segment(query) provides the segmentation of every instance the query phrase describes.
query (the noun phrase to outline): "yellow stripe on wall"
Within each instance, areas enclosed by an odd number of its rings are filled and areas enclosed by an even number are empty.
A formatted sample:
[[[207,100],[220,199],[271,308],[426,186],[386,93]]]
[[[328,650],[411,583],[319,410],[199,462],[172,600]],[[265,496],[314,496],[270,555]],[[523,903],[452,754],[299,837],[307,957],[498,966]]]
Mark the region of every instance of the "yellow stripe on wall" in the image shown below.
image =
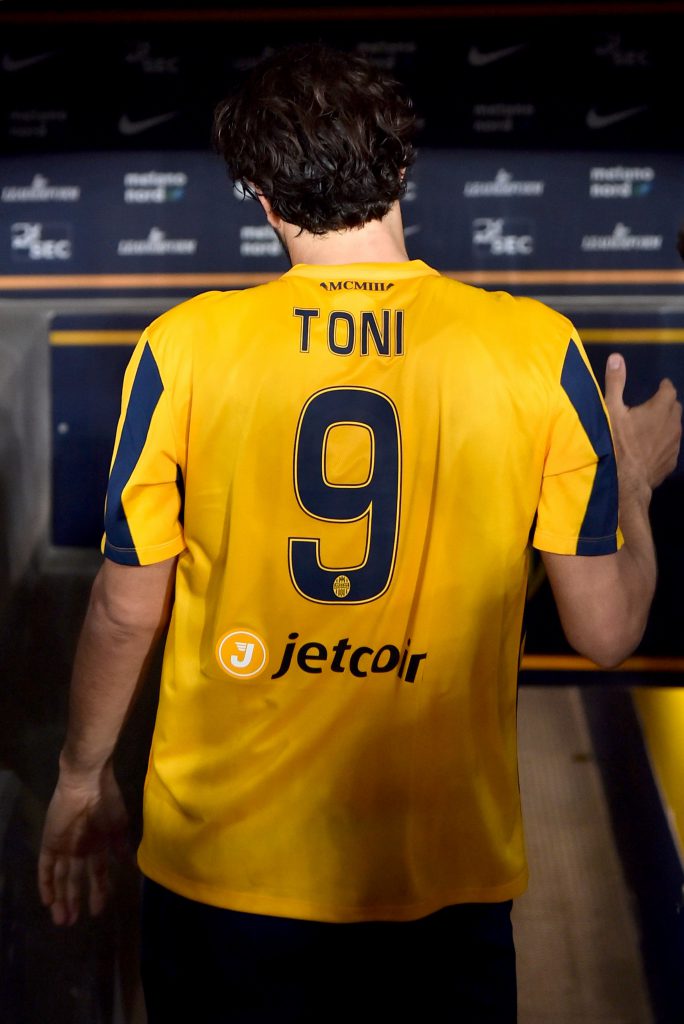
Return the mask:
[[[579,330],[584,344],[684,344],[684,329],[674,328],[612,328],[610,329],[593,329]],[[141,320],[140,331],[122,330],[55,330],[50,333],[51,344],[59,346],[86,345],[135,345],[145,325]]]
[[[538,671],[585,671],[589,672],[606,671],[599,668],[591,661],[578,655],[567,654],[559,655],[537,654],[524,654],[522,660],[521,668],[525,670]],[[617,673],[638,672],[683,673],[682,683],[684,684],[684,657],[651,657],[635,656],[626,660],[619,668],[610,671]]]
[[[236,288],[265,283],[282,276],[282,271],[266,272],[130,274],[0,275],[0,288],[10,291],[94,289],[122,289],[191,288],[199,291],[214,288]],[[586,270],[501,270],[444,270],[440,272],[445,276],[478,285],[530,285],[535,284],[632,285],[684,284],[684,269]]]
[[[141,331],[121,330],[55,330],[50,333],[50,341],[52,345],[61,346],[106,345],[135,345],[139,338],[144,325],[141,325]]]
[[[608,329],[593,329],[579,330],[580,336],[585,343],[610,343],[633,344],[651,343],[656,344],[676,344],[684,342],[684,329],[674,328],[610,328]]]
[[[668,817],[681,857],[684,853],[684,762],[682,738],[684,734],[684,692],[675,688],[635,688],[633,696],[651,759],[651,763],[663,800],[668,812]]]

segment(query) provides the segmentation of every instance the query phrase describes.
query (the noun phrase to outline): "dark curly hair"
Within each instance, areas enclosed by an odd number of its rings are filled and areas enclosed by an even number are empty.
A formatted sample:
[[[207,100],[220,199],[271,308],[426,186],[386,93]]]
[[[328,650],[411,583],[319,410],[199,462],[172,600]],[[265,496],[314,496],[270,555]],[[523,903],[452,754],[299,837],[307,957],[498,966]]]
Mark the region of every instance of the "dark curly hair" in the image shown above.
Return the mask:
[[[259,192],[268,200],[275,213],[289,223],[316,235],[359,226],[384,216],[405,191],[403,171],[412,163],[415,153],[412,141],[417,129],[417,118],[398,82],[365,59],[317,43],[295,45],[279,51],[259,63],[236,92],[218,104],[214,112],[213,143],[226,162],[230,176],[254,199]]]

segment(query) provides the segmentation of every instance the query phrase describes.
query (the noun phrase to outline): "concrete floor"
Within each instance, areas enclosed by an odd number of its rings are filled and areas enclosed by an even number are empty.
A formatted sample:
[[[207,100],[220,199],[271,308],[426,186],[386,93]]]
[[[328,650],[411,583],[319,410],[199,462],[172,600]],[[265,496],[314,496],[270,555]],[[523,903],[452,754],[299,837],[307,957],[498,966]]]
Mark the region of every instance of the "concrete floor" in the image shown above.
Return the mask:
[[[647,1024],[653,1023],[631,905],[611,831],[608,809],[594,757],[580,696],[575,688],[525,686],[520,689],[519,720],[520,777],[531,875],[529,889],[514,908],[518,956],[520,1024]]]
[[[99,560],[97,554],[66,552],[49,557],[15,597],[0,639],[0,879],[0,1021],[4,1024],[146,1024],[137,971],[138,931],[138,875],[133,861],[119,866],[112,902],[100,919],[80,921],[72,930],[55,930],[38,900],[35,882],[36,854],[46,804],[54,785],[58,752],[63,735],[71,660],[92,577]],[[519,1024],[653,1024],[631,906],[611,832],[609,817],[578,692],[569,687],[523,686],[520,693],[520,768],[531,873],[529,890],[514,907],[519,973]],[[136,829],[137,802],[145,766],[145,749],[154,712],[155,693],[152,685],[128,725],[117,758]]]

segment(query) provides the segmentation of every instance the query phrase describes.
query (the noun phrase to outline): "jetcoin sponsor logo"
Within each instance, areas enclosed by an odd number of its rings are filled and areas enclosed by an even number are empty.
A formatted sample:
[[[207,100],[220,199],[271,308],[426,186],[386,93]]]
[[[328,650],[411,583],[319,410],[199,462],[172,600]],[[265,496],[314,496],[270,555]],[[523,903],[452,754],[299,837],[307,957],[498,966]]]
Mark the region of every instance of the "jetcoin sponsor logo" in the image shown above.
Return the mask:
[[[125,136],[133,136],[144,133],[171,120],[178,115],[176,111],[166,113],[143,119],[133,120],[125,113],[119,118],[118,127],[119,133]]]
[[[165,172],[149,171],[147,172],[129,172],[124,175],[124,202],[130,204],[156,204],[181,201],[184,197],[189,177],[183,172]]]
[[[497,171],[494,179],[482,181],[469,181],[465,183],[463,193],[466,198],[491,197],[515,197],[520,196],[531,197],[543,196],[545,185],[544,180],[515,180],[511,172],[502,168]]]
[[[219,640],[216,647],[216,658],[223,671],[234,677],[242,679],[249,679],[258,675],[266,668],[269,658],[268,648],[264,640],[255,632],[243,629],[234,629],[224,634]]]
[[[146,239],[123,239],[119,241],[117,251],[119,256],[143,256],[192,255],[196,253],[198,244],[197,239],[168,239],[164,231],[156,227],[152,227]]]
[[[651,192],[655,176],[654,167],[624,166],[599,167],[591,167],[590,173],[589,194],[591,198],[620,198],[643,197]]]
[[[524,221],[482,217],[476,218],[473,222],[472,242],[474,247],[487,249],[492,256],[528,256],[534,251],[534,241],[531,232],[524,230],[528,225]]]
[[[29,185],[12,185],[4,186],[0,194],[0,202],[78,202],[81,194],[80,186],[70,185],[51,185],[48,178],[37,173]]]
[[[375,647],[352,643],[349,637],[341,638],[329,648],[319,641],[300,642],[300,633],[290,632],[277,669],[271,676],[272,679],[280,679],[296,667],[307,674],[321,674],[324,670],[338,674],[348,674],[357,678],[381,675],[397,677],[408,683],[414,683],[428,656],[427,652],[411,651],[411,638],[403,645],[388,643]]]
[[[583,251],[656,251],[662,249],[663,235],[634,235],[629,227],[622,223],[617,223],[610,235],[583,235],[581,246]]]
[[[528,44],[524,43],[494,50],[483,51],[476,46],[472,46],[468,53],[468,64],[473,67],[483,67],[500,61],[524,49]]]
[[[625,121],[648,109],[647,105],[641,105],[615,112],[604,114],[599,113],[595,108],[591,108],[586,115],[586,124],[589,129],[594,130],[602,130],[610,127],[615,124]]]
[[[13,258],[19,261],[65,261],[70,259],[72,255],[71,225],[66,224],[54,224],[30,222],[18,222],[11,225],[11,250]]]

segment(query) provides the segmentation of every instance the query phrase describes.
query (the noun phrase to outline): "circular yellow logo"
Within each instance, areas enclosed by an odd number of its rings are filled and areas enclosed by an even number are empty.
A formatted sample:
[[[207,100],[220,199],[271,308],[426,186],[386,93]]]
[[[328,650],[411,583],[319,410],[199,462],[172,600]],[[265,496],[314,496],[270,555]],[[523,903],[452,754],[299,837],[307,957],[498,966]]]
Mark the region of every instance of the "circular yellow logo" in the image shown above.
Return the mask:
[[[349,594],[351,586],[349,578],[345,575],[342,574],[337,576],[333,582],[333,590],[336,597],[340,598],[344,598]]]
[[[268,663],[269,656],[266,644],[257,634],[247,630],[239,629],[225,633],[219,640],[216,647],[216,657],[220,666],[227,674],[239,678],[251,678],[261,673]]]

